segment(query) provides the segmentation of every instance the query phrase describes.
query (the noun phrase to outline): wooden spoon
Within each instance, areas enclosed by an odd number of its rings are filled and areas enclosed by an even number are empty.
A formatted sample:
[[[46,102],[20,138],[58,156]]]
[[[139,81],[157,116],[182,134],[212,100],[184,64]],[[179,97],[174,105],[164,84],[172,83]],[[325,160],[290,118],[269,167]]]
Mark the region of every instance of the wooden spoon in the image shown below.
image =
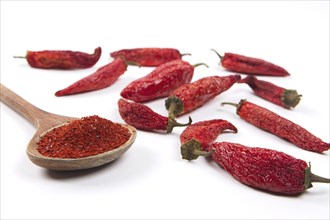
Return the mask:
[[[54,170],[77,170],[90,168],[102,165],[116,159],[128,150],[135,140],[136,136],[136,130],[134,127],[124,124],[119,124],[128,129],[131,134],[130,139],[126,143],[119,147],[98,155],[81,158],[76,158],[72,159],[48,157],[40,154],[36,148],[41,136],[48,131],[55,127],[57,127],[69,122],[78,118],[63,116],[50,113],[42,110],[36,107],[25,100],[3,85],[1,84],[1,93],[0,98],[2,102],[23,116],[34,125],[38,129],[27,146],[27,154],[30,160],[37,165],[46,168]]]

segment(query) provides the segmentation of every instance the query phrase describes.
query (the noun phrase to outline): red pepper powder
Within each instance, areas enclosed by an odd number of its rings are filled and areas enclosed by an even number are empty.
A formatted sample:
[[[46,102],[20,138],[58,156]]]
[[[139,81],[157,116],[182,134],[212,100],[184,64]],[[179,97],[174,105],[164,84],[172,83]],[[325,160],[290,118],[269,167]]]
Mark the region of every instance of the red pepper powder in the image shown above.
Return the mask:
[[[95,115],[82,118],[52,129],[40,138],[37,149],[42,155],[50,157],[65,158],[81,158],[100,154],[114,149],[122,145],[127,142],[131,135],[128,129],[107,119]]]

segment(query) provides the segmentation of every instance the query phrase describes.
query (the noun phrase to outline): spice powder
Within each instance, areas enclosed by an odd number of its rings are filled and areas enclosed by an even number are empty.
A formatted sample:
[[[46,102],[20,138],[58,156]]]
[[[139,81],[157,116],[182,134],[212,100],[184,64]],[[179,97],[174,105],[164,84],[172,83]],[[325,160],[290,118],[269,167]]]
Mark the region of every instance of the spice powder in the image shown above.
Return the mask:
[[[122,145],[127,142],[131,135],[128,129],[107,119],[94,115],[95,116],[90,116],[79,119],[55,128],[51,130],[41,137],[38,143],[37,149],[43,156],[62,158],[81,158],[100,154],[114,149]]]

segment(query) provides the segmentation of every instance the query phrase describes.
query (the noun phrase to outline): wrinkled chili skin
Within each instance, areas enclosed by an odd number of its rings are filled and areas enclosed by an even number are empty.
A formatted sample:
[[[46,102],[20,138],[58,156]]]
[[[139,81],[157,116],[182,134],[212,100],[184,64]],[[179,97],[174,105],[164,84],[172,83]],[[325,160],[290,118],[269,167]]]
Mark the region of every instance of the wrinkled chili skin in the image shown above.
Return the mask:
[[[126,70],[127,69],[127,65],[123,59],[119,58],[118,58],[106,65],[97,69],[97,71],[92,74],[85,77],[77,81],[66,88],[58,91],[55,94],[55,96],[62,96],[75,94],[98,90],[108,87],[114,83]]]
[[[267,109],[242,99],[237,109],[237,113],[241,118],[254,125],[260,128],[278,136],[289,141],[299,147],[306,150],[321,153],[325,151],[330,149],[330,144],[324,142],[319,138],[314,135],[299,125],[287,119],[282,117],[275,113]]]
[[[152,109],[145,105],[140,103],[130,102],[127,101],[121,98],[118,102],[119,112],[123,120],[128,124],[138,129],[148,131],[166,131],[167,129],[168,122],[168,118],[161,115],[153,111]]]
[[[299,194],[306,190],[305,181],[305,171],[308,167],[308,164],[304,161],[293,157],[287,154],[274,150],[256,147],[249,147],[234,143],[222,142],[216,142],[210,145],[210,146],[214,151],[211,157],[215,162],[221,166],[236,179],[242,183],[253,187],[277,193],[290,195]]]
[[[230,71],[242,73],[247,74],[257,75],[270,76],[288,76],[290,75],[288,71],[283,68],[279,66],[269,62],[262,59],[245,56],[233,53],[225,53],[224,56],[221,56],[221,66]]]
[[[300,102],[300,98],[302,96],[298,94],[296,90],[285,89],[285,88],[276,85],[270,82],[269,82],[262,80],[257,79],[257,77],[253,76],[248,76],[238,82],[239,83],[245,83],[253,90],[256,95],[275,104],[287,109],[293,108]]]
[[[156,67],[165,63],[175,60],[181,59],[181,55],[179,51],[177,49],[169,48],[135,48],[133,49],[125,49],[117,51],[110,53],[110,56],[114,58],[122,57],[126,60],[137,64],[141,66],[154,67]]]
[[[194,71],[194,67],[187,62],[180,60],[168,62],[156,68],[152,72],[145,76],[134,81],[129,84],[121,91],[120,95],[124,98],[137,102],[145,102],[159,98],[166,97],[174,90],[180,86],[184,84],[189,83],[192,79]]]
[[[229,122],[225,120],[219,119],[213,119],[211,120],[207,120],[194,123],[186,127],[180,136],[180,140],[182,145],[193,139],[197,141],[201,144],[201,149],[205,151],[206,151],[211,143],[225,130],[229,130],[234,132],[237,133],[237,129],[234,125]]]
[[[94,54],[89,54],[82,52],[77,51],[61,50],[55,50],[33,51],[28,51],[25,58],[30,66],[35,68],[50,69],[67,69],[65,70],[74,69],[82,69],[91,67],[96,64],[99,59],[101,55],[101,47],[95,49]]]
[[[218,95],[224,92],[233,86],[232,85],[241,79],[240,75],[230,75],[228,76],[215,76],[205,77],[198,80],[181,86],[177,89],[172,92],[170,96],[166,101],[165,105],[170,114],[178,115],[182,115],[192,111],[200,107]],[[174,105],[177,100],[183,105],[183,109],[179,111],[175,110],[171,113],[171,105]]]

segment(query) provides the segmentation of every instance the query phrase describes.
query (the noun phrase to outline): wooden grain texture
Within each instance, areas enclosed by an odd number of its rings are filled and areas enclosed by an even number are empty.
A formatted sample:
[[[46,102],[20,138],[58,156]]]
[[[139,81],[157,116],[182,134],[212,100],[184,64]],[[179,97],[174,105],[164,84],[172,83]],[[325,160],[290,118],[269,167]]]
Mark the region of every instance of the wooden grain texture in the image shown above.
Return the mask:
[[[37,129],[35,134],[30,141],[27,147],[26,151],[29,158],[33,163],[44,168],[55,170],[77,170],[86,169],[102,165],[116,159],[126,152],[134,142],[136,137],[136,130],[134,127],[124,124],[119,124],[125,127],[130,131],[131,135],[130,139],[123,145],[115,149],[98,155],[82,158],[72,159],[54,158],[41,155],[36,148],[41,135],[53,128],[62,125],[78,118],[64,116],[50,113],[40,109],[28,102],[18,95],[0,83],[1,87],[0,100],[5,104],[31,122]]]

